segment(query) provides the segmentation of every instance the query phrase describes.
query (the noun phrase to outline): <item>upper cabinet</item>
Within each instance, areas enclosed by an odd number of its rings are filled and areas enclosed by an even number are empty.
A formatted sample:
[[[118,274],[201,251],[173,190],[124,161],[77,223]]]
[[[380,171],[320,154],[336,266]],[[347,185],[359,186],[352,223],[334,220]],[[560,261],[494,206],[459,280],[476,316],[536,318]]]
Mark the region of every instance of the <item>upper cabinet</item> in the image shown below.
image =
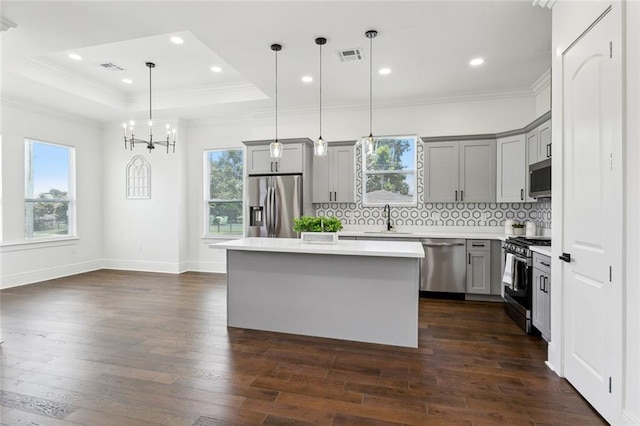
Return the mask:
[[[425,143],[424,181],[425,187],[425,202],[494,202],[496,197],[496,140],[480,140],[478,141],[454,141]]]
[[[271,158],[270,154],[269,145],[271,141],[251,141],[243,142],[247,147],[247,162],[246,167],[248,175],[286,174],[295,173],[302,173],[310,169],[310,148],[308,145],[312,142],[308,139],[289,139],[280,141],[283,145],[283,152],[281,158]]]
[[[499,138],[497,141],[497,174],[496,197],[496,202],[525,202],[528,192],[526,186],[527,182],[526,151],[526,136],[523,134]]]
[[[539,162],[551,157],[551,120],[548,120],[526,134],[527,144],[527,161],[529,165]]]
[[[333,202],[350,203],[355,202],[355,164],[354,160],[355,152],[355,141],[347,142],[328,142],[327,156],[314,156],[313,161],[313,203]]]

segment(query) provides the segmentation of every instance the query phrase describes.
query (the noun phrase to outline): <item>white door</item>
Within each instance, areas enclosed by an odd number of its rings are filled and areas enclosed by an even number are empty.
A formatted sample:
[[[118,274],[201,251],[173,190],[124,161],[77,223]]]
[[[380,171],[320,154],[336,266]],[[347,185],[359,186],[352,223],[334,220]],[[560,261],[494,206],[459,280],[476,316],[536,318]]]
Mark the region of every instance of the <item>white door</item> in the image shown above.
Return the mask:
[[[607,14],[569,48],[563,55],[563,208],[563,252],[571,254],[570,263],[562,263],[564,338],[564,374],[576,389],[610,422],[614,422],[621,411],[622,319],[622,267],[621,258],[622,252],[621,91],[622,73],[620,41],[621,21],[618,11]]]

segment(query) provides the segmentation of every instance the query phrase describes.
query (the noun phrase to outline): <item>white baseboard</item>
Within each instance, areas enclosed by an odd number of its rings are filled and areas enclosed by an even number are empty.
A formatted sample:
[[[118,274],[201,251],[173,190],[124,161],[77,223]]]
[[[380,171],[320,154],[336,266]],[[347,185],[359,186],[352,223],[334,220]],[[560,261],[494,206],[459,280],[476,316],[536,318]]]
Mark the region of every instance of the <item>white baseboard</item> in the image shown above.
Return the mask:
[[[186,271],[186,263],[165,262],[147,261],[111,259],[106,259],[104,262],[104,268],[107,269],[121,270],[145,272],[167,273],[178,274]]]
[[[563,372],[561,369],[562,364],[561,355],[558,349],[552,341],[548,345],[548,359],[545,364],[554,372],[560,377],[564,377]]]
[[[19,286],[26,285],[49,280],[88,272],[101,269],[105,266],[103,260],[95,260],[93,261],[66,265],[9,275],[2,276],[0,289],[6,289]]]
[[[625,425],[629,425],[640,426],[640,418],[625,410],[623,410],[622,417]]]

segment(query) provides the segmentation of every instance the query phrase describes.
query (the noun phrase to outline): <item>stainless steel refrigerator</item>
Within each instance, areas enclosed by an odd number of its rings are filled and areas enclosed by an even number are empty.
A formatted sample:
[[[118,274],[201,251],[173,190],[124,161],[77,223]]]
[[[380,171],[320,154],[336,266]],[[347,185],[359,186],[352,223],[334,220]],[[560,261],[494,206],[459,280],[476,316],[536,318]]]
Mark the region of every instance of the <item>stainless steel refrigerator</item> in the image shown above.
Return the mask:
[[[292,230],[294,218],[301,217],[303,210],[303,197],[302,174],[290,175],[250,176],[247,181],[248,193],[249,223],[247,237],[297,238],[298,234]]]

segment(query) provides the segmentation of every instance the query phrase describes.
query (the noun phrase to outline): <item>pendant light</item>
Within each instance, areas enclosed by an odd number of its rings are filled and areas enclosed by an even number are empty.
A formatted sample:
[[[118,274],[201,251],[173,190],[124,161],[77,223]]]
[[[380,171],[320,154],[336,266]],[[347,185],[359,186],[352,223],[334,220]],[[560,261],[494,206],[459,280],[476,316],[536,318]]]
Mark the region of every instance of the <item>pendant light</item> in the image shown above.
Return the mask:
[[[322,46],[327,42],[326,38],[322,37],[315,38],[315,42],[319,47],[319,137],[314,143],[314,156],[327,156],[327,144],[322,137]]]
[[[278,52],[282,50],[282,46],[279,44],[271,44],[271,50],[275,52],[275,140],[269,146],[270,150],[270,154],[271,158],[282,158],[283,146],[278,140]]]
[[[373,152],[375,139],[372,133],[372,74],[373,76],[372,69],[373,56],[372,43],[373,39],[379,34],[376,30],[369,30],[365,32],[365,36],[369,39],[370,43],[369,57],[370,59],[370,72],[369,78],[370,82],[369,89],[369,97],[370,103],[369,107],[370,117],[370,133],[368,137],[364,139],[364,143],[363,148],[366,154],[370,154]]]

